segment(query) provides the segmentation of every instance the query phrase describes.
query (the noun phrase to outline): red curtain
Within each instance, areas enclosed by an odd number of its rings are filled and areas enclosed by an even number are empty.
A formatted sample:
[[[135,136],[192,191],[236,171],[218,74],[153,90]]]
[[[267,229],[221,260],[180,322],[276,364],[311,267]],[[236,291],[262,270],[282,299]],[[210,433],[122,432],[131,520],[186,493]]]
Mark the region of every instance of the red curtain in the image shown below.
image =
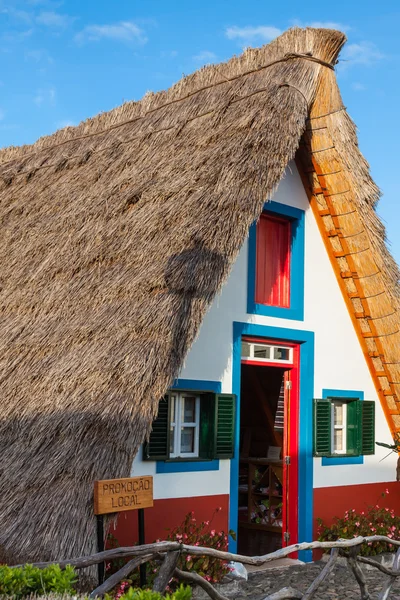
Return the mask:
[[[256,268],[256,303],[282,307],[290,307],[290,259],[291,225],[290,221],[268,215],[262,215],[257,225]]]

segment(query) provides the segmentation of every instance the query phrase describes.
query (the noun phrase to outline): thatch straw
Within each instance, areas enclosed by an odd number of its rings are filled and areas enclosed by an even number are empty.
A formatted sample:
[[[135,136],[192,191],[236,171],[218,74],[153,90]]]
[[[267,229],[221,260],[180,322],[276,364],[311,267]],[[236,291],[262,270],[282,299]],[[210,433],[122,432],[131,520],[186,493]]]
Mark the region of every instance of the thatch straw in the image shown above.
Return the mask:
[[[260,214],[264,200],[275,189],[300,141],[322,72],[332,71],[318,60],[334,64],[345,37],[333,30],[293,29],[262,49],[250,50],[222,65],[204,68],[162,93],[146,96],[140,103],[129,103],[72,128],[67,128],[30,146],[0,151],[0,217],[3,228],[0,243],[2,266],[0,277],[2,335],[0,345],[0,545],[20,559],[49,559],[92,553],[95,543],[92,491],[94,479],[128,476],[133,457],[149,430],[160,398],[180,369],[206,311],[224,281],[248,233],[249,226]],[[310,54],[316,61],[306,57],[287,57],[287,53]]]

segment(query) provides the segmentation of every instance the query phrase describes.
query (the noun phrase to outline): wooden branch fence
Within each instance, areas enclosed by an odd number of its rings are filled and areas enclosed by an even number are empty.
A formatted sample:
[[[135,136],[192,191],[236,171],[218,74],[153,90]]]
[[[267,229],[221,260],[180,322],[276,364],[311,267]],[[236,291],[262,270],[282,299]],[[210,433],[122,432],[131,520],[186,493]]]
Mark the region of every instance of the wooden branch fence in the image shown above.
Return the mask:
[[[302,550],[331,550],[330,557],[323,569],[304,593],[290,587],[284,588],[267,596],[264,600],[312,600],[321,585],[333,571],[340,556],[345,556],[359,586],[361,600],[372,600],[361,564],[366,564],[379,570],[387,576],[377,600],[388,600],[393,585],[397,577],[400,577],[400,541],[383,536],[376,536],[359,537],[328,542],[307,542],[295,544],[265,555],[251,557],[204,547],[187,545],[182,543],[166,541],[138,546],[115,548],[87,556],[59,561],[34,563],[35,567],[44,568],[52,564],[59,564],[62,569],[71,564],[75,569],[81,569],[118,558],[132,558],[118,571],[103,582],[90,594],[90,598],[101,597],[126,578],[141,565],[149,561],[156,560],[161,564],[153,585],[153,590],[163,593],[172,577],[189,584],[201,586],[212,600],[229,600],[223,594],[197,573],[181,570],[177,566],[180,555],[185,554],[193,556],[207,556],[225,561],[233,561],[247,565],[260,566]],[[386,567],[373,559],[359,555],[363,543],[386,542],[398,547],[392,568]]]

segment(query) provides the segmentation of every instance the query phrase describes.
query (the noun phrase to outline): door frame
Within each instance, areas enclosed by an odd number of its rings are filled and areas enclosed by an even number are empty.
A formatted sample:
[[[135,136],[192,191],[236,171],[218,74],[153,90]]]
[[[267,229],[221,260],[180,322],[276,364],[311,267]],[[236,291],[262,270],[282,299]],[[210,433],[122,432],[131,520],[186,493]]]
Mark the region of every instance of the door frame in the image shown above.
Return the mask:
[[[312,445],[312,403],[314,388],[314,332],[238,322],[233,322],[232,388],[237,400],[235,430],[235,441],[234,456],[231,461],[229,528],[237,533],[238,527],[238,494],[240,439],[240,395],[241,373],[241,347],[242,337],[253,337],[265,341],[282,342],[299,345],[299,359],[298,428],[297,460],[298,464],[298,513],[297,538],[300,542],[307,541],[312,541],[313,531],[313,468]],[[299,558],[307,562],[312,560],[311,551],[299,552]],[[232,552],[237,552],[237,541],[231,540],[229,546]],[[290,449],[296,452],[295,448]]]

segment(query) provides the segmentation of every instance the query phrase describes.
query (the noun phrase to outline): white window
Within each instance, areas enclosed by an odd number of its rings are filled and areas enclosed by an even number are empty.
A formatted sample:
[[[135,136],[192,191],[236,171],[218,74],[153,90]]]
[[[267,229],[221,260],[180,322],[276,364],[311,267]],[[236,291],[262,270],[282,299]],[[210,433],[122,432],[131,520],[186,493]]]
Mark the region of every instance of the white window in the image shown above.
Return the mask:
[[[258,362],[264,362],[286,364],[293,364],[293,348],[284,346],[260,343],[254,343],[246,341],[242,341],[241,357],[243,362],[247,361]]]
[[[171,394],[170,423],[170,458],[186,457],[191,458],[199,456],[199,440],[200,418],[200,397],[187,393]]]
[[[331,408],[332,438],[331,442],[332,454],[346,454],[347,450],[347,403],[334,400],[331,404]]]

